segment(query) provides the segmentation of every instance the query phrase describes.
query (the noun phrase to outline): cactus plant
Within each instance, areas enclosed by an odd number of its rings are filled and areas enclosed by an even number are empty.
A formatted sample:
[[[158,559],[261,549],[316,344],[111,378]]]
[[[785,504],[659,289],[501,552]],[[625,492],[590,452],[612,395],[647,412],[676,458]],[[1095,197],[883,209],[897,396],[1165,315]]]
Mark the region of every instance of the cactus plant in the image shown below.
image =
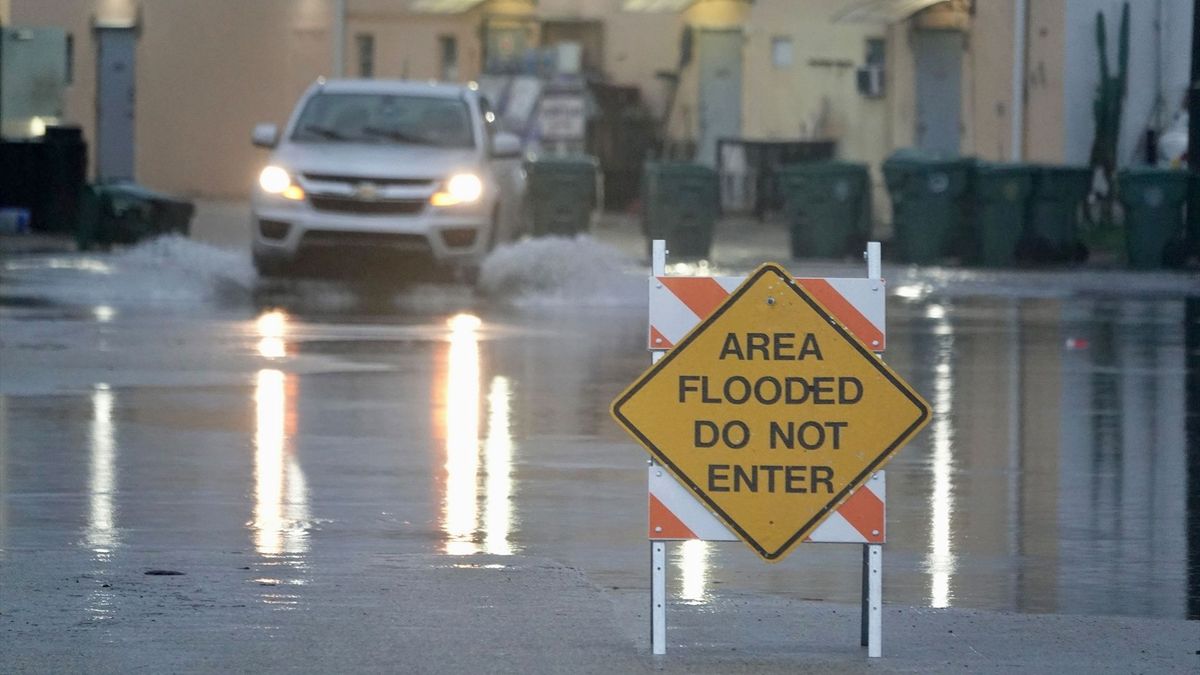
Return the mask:
[[[1113,75],[1109,67],[1106,22],[1103,14],[1097,11],[1096,24],[1096,38],[1099,55],[1099,80],[1093,105],[1095,128],[1094,137],[1089,164],[1103,176],[1103,188],[1097,196],[1096,205],[1098,212],[1093,219],[1093,227],[1114,237],[1116,192],[1114,181],[1116,172],[1123,103],[1127,92],[1130,4],[1125,2],[1122,9],[1120,32],[1118,38],[1117,71]]]
[[[1129,25],[1130,7],[1128,1],[1123,5],[1118,48],[1117,72],[1115,76],[1109,72],[1106,24],[1103,14],[1098,12],[1096,20],[1096,35],[1099,54],[1100,77],[1094,102],[1095,132],[1091,155],[1090,164],[1103,170],[1106,181],[1110,181],[1116,169],[1118,145],[1123,104],[1127,89],[1129,46]]]

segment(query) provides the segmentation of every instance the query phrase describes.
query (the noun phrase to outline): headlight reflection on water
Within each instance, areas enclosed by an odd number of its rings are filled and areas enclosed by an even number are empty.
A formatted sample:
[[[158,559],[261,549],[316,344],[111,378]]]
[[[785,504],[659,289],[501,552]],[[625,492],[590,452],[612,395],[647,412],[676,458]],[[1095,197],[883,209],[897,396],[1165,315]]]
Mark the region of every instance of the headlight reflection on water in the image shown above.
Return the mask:
[[[258,371],[255,382],[254,493],[254,511],[251,523],[255,548],[260,555],[272,558],[284,555],[299,555],[307,552],[309,511],[307,481],[291,442],[295,434],[298,381],[297,376],[274,368],[265,368]],[[269,359],[278,359],[286,356],[287,314],[279,310],[272,310],[259,316],[256,322],[259,355]]]
[[[280,310],[272,310],[259,316],[257,320],[257,330],[260,337],[258,344],[258,350],[261,356],[270,359],[278,359],[286,356],[286,346],[284,339],[287,326],[287,314]]]
[[[296,386],[295,376],[271,368],[258,371],[256,382],[256,424],[254,465],[255,475],[254,539],[255,547],[262,556],[307,553],[308,496],[305,476],[290,445],[290,439],[294,435]]]
[[[444,418],[439,421],[445,432],[445,485],[441,526],[447,538],[444,551],[452,555],[468,555],[480,552],[506,556],[515,552],[510,540],[514,522],[511,504],[512,494],[512,462],[513,444],[510,427],[511,383],[505,376],[495,376],[490,380],[486,397],[487,408],[486,435],[481,449],[481,429],[482,377],[480,364],[479,333],[484,324],[477,316],[461,313],[449,319],[447,324],[451,331],[444,378],[439,378],[437,386],[445,386],[439,401],[443,404]]]
[[[115,489],[115,443],[113,417],[114,400],[112,391],[108,384],[96,384],[91,394],[93,412],[90,433],[89,500],[89,514],[86,538],[88,546],[99,559],[107,559],[116,542],[113,496]]]
[[[473,539],[478,522],[477,486],[479,462],[479,351],[477,331],[482,322],[472,315],[461,314],[453,317],[448,321],[451,331],[445,386],[446,487],[443,514],[443,528],[447,536],[446,553],[454,555],[468,555],[479,551]]]
[[[933,331],[941,342],[934,371],[933,419],[931,423],[932,467],[932,488],[929,501],[929,516],[930,540],[925,563],[930,579],[930,606],[936,608],[950,607],[954,594],[952,581],[958,564],[952,542],[952,517],[955,499],[953,480],[954,463],[953,454],[954,435],[952,417],[955,384],[952,365],[954,339],[953,328],[942,312]],[[937,312],[929,312],[931,317]]]

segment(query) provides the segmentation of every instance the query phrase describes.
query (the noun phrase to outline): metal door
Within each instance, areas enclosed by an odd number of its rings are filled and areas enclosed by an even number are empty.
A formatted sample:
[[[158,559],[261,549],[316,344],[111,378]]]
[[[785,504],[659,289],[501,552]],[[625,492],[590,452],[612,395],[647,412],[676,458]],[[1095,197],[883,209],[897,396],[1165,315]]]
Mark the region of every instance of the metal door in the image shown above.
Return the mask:
[[[715,167],[718,140],[722,138],[737,138],[741,136],[742,79],[742,56],[743,34],[735,30],[711,31],[698,31],[697,44],[699,59],[699,136],[697,150],[697,161]]]
[[[961,62],[964,43],[962,32],[919,30],[914,32],[913,42],[916,68],[916,91],[917,113],[916,144],[918,148],[949,157],[957,156],[960,148],[961,124]]]
[[[136,36],[134,28],[97,28],[95,32],[97,44],[96,143],[96,171],[98,180],[134,179],[135,54]]]

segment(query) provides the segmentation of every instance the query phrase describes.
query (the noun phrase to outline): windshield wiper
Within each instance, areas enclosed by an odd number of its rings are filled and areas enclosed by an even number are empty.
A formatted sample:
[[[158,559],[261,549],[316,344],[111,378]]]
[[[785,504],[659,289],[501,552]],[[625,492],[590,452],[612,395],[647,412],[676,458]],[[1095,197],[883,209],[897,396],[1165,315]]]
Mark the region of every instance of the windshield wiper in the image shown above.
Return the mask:
[[[363,128],[363,133],[382,137],[399,142],[423,145],[439,145],[439,143],[426,137],[407,133],[396,129],[367,126]]]
[[[309,124],[303,127],[302,131],[306,133],[311,133],[326,139],[335,140],[347,140],[346,136],[335,129],[318,125]]]

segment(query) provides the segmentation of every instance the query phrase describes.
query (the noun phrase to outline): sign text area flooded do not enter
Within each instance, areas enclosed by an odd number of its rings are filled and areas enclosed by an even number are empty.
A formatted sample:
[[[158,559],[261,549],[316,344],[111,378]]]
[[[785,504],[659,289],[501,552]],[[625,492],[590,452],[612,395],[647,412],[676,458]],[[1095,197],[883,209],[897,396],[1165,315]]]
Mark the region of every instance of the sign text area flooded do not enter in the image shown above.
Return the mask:
[[[613,415],[628,431],[758,554],[772,562],[783,558],[929,421],[927,403],[777,265],[767,263],[754,272],[730,297],[614,402]]]

